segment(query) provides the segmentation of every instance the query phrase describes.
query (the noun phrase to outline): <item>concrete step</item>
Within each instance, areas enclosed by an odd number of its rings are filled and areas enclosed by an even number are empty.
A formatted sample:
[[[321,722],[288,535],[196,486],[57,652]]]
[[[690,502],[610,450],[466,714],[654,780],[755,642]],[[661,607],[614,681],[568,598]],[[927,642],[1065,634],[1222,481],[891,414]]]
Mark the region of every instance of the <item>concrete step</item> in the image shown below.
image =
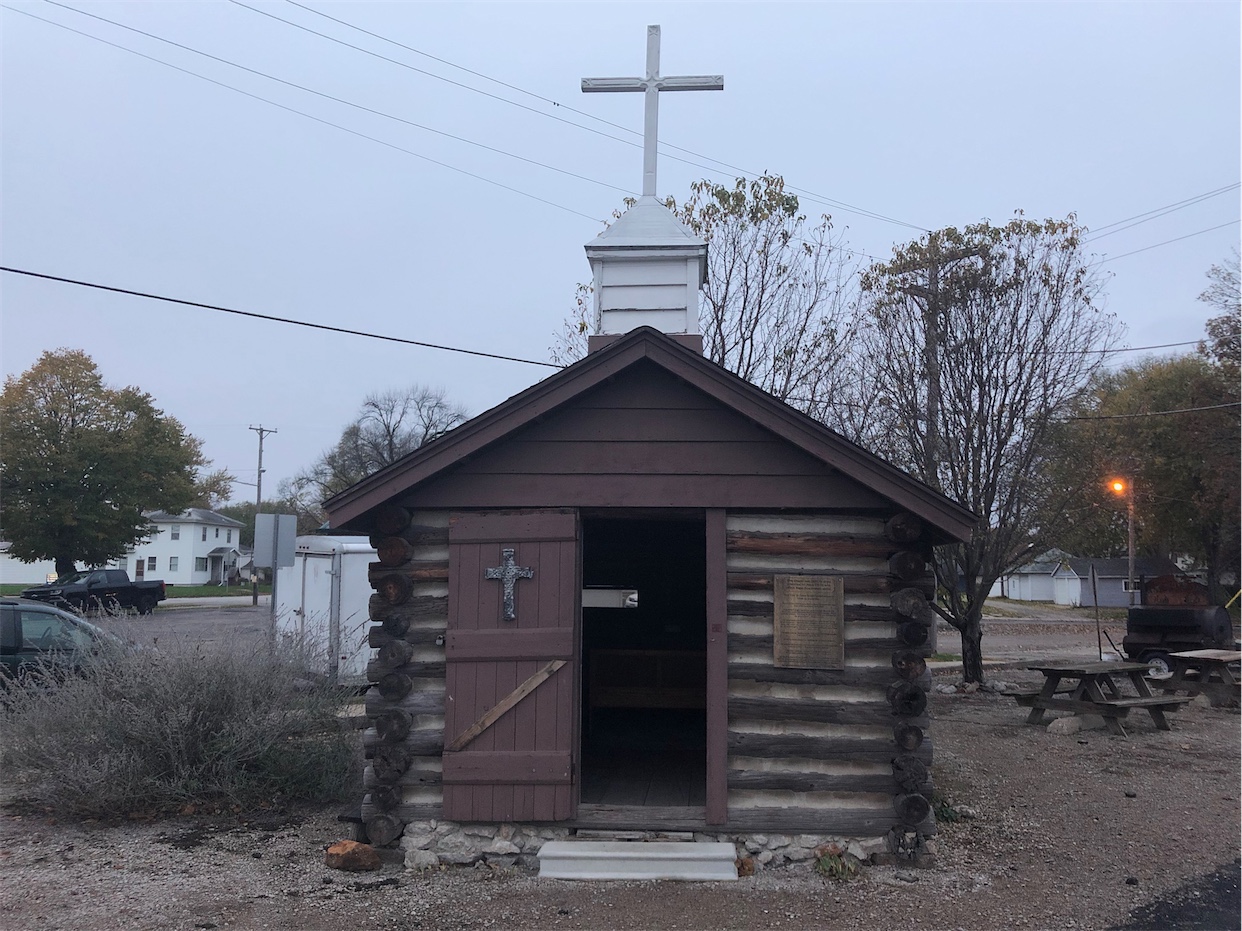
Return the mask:
[[[538,853],[541,877],[558,879],[609,880],[665,879],[699,881],[729,881],[737,879],[736,852],[732,844],[720,842],[699,843],[623,841],[581,841],[569,840],[545,843]]]

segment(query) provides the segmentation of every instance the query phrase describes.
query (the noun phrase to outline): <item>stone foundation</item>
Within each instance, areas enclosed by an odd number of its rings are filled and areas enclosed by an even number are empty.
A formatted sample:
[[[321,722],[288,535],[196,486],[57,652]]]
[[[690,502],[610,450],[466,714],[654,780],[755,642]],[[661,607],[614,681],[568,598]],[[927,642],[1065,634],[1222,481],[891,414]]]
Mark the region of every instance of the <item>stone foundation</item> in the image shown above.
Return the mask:
[[[574,829],[525,824],[463,824],[440,820],[410,822],[406,825],[400,842],[407,869],[419,870],[448,865],[469,865],[484,863],[499,867],[517,867],[538,870],[537,852],[548,841],[574,838]],[[834,843],[862,862],[893,852],[884,838],[846,838],[824,835],[747,834],[743,835],[696,833],[691,838],[696,842],[726,842],[734,845],[739,859],[750,859],[756,869],[777,867],[813,860],[816,847]],[[641,832],[622,832],[639,840]],[[651,834],[651,840],[672,839]]]

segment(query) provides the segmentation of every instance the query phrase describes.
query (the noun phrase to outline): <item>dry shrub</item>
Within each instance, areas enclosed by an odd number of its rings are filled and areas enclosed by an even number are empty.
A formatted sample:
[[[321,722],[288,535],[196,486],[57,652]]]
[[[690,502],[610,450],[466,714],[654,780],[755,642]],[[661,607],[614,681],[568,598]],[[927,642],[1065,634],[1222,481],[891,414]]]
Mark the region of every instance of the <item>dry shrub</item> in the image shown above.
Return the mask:
[[[109,648],[81,659],[78,675],[35,668],[25,688],[8,687],[2,721],[5,738],[0,753],[9,786],[22,801],[65,816],[106,818],[128,813],[166,811],[189,804],[265,805],[280,801],[328,801],[344,796],[357,753],[340,713],[348,695],[326,680],[310,681],[297,648],[212,649],[201,645],[162,652]]]

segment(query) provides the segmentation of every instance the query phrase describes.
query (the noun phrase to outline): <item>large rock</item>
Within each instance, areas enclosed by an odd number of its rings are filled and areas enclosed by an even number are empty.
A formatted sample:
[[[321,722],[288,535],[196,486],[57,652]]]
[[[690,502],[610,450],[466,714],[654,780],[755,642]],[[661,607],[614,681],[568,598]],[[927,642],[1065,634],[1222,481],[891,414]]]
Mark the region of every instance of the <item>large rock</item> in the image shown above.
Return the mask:
[[[325,852],[325,865],[330,868],[354,872],[379,870],[382,866],[379,854],[371,845],[349,840],[343,840],[329,846]]]
[[[1049,723],[1047,727],[1047,733],[1065,736],[1076,734],[1084,730],[1092,730],[1104,728],[1105,724],[1103,717],[1097,715],[1086,714],[1058,718]]]
[[[465,834],[451,834],[441,838],[435,848],[441,862],[465,865],[472,864],[478,860],[482,854],[483,845],[477,836],[472,837]]]

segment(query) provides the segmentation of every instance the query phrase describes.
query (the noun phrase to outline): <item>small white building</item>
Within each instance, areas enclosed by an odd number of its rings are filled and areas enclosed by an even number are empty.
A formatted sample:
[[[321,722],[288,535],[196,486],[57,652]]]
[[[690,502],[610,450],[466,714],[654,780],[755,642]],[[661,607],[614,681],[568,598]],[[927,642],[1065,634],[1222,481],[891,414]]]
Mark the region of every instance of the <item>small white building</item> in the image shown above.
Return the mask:
[[[1054,575],[1069,555],[1058,549],[1051,549],[1038,556],[1030,562],[1005,575],[994,584],[988,597],[1003,597],[1015,600],[1038,602],[1056,602]]]
[[[41,584],[56,575],[54,560],[41,560],[30,562],[19,560],[9,554],[11,544],[7,541],[0,541],[0,583],[30,585]]]

